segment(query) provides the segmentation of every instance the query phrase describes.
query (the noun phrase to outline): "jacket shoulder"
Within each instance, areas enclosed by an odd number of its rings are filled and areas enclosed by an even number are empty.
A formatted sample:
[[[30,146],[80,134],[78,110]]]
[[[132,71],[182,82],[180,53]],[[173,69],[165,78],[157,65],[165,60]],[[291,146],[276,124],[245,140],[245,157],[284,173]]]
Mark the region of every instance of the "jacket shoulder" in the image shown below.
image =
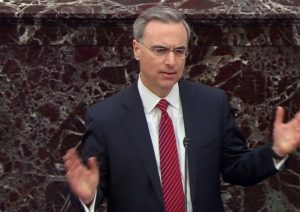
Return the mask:
[[[181,80],[179,83],[179,85],[181,90],[189,93],[192,95],[200,96],[204,98],[213,98],[220,97],[224,98],[224,96],[227,97],[227,94],[222,90],[218,88],[200,83],[195,82],[188,80]]]
[[[97,102],[96,103],[89,106],[88,105],[87,112],[87,113],[92,114],[97,114],[106,115],[110,116],[117,113],[119,110],[120,112],[120,107],[122,107],[122,103],[126,102],[128,99],[132,98],[136,89],[135,90],[135,85],[132,85],[120,91],[115,94]]]

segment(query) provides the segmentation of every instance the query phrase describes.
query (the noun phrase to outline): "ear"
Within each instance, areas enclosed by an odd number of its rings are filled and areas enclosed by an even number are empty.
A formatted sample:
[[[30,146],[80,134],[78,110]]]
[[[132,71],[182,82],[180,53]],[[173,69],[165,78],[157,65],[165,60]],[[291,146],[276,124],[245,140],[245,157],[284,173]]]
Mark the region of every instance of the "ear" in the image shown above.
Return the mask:
[[[138,41],[134,39],[132,43],[133,47],[134,55],[135,59],[138,60],[140,59],[140,49]]]

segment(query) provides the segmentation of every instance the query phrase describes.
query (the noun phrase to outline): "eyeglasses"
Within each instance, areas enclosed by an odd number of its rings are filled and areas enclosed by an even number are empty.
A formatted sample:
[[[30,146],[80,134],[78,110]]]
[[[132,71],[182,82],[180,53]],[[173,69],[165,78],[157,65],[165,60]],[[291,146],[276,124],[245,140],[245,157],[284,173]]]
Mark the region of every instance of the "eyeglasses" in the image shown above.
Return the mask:
[[[174,56],[180,58],[185,58],[187,57],[189,53],[188,49],[184,47],[174,48],[174,49],[161,46],[156,46],[150,47],[146,46],[143,42],[138,42],[142,45],[149,50],[154,53],[154,55],[158,56],[159,57],[165,57],[171,52],[173,52]]]

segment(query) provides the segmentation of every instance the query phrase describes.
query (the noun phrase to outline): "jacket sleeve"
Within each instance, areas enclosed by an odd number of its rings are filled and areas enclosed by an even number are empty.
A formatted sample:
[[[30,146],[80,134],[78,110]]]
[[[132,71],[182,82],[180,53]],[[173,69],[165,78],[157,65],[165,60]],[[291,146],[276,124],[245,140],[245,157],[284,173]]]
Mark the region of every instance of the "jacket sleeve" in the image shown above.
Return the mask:
[[[272,154],[271,145],[269,144],[264,145],[251,150],[248,149],[247,144],[244,138],[239,129],[236,125],[232,109],[227,99],[226,95],[224,95],[223,106],[223,118],[222,141],[222,173],[224,181],[232,184],[244,186],[250,186],[256,184],[260,182],[266,178],[278,172],[278,171],[274,165]]]
[[[98,162],[100,177],[100,182],[98,186],[95,204],[95,209],[97,209],[104,201],[106,197],[107,185],[107,160],[106,156],[105,151],[104,139],[101,133],[101,128],[97,122],[93,119],[94,115],[92,115],[88,109],[86,113],[85,126],[86,127],[82,142],[83,147],[82,152],[82,159],[85,164],[90,157],[96,157]],[[80,211],[85,211],[79,199],[75,198],[76,203],[76,208]]]

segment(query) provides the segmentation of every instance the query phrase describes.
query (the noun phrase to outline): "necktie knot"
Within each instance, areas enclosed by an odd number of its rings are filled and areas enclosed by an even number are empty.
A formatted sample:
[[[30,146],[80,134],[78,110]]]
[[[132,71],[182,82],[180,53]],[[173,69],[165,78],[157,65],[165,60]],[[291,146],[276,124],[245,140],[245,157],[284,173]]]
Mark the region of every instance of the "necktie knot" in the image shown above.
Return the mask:
[[[166,112],[167,108],[169,104],[167,100],[165,99],[161,99],[157,105],[157,106],[162,112]]]

